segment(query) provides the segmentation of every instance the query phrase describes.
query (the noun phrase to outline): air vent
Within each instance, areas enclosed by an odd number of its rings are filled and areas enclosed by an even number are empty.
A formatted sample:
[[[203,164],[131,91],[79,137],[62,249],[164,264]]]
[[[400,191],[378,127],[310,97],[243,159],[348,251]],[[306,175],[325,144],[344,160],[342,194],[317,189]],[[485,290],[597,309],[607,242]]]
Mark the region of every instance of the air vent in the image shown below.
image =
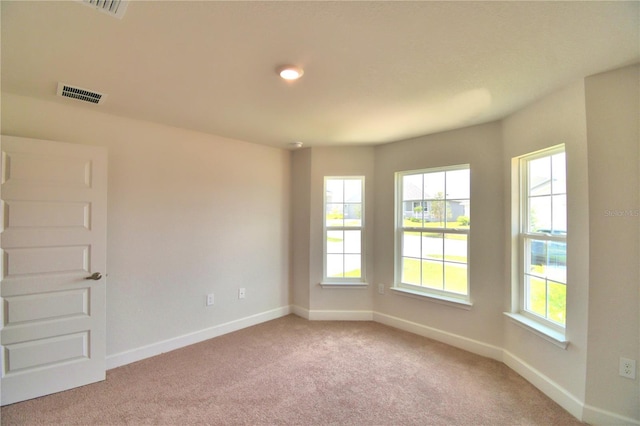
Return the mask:
[[[106,95],[97,92],[84,89],[61,83],[58,84],[57,94],[58,96],[67,97],[90,103],[96,104],[100,104],[104,102]]]
[[[127,8],[128,4],[128,0],[79,0],[84,4],[105,13],[118,18],[122,18]]]

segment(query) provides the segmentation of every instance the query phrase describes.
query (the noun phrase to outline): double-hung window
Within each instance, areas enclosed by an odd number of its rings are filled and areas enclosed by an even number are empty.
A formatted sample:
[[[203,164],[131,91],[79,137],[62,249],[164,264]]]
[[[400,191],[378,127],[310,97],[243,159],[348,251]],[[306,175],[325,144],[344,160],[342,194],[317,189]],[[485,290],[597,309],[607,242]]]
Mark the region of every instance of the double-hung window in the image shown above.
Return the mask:
[[[564,146],[562,145],[519,158],[520,178],[520,214],[519,247],[520,268],[518,288],[519,300],[519,313],[541,325],[563,333],[566,325],[567,255],[567,204],[566,181],[566,162]]]
[[[396,173],[396,288],[439,298],[469,301],[469,269],[470,197],[470,173],[469,164],[449,167]]]
[[[364,238],[364,176],[354,177],[325,177],[324,222],[324,276],[323,283],[355,284],[364,282],[364,260],[363,256]]]

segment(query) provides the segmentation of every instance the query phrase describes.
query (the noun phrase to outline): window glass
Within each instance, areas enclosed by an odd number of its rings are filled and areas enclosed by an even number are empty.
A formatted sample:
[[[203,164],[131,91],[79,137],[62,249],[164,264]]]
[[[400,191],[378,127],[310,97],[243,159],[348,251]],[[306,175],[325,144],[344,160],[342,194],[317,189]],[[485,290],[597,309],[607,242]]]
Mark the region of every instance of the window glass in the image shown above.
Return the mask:
[[[451,295],[458,298],[468,299],[469,291],[468,268],[470,219],[470,173],[468,165],[445,168],[397,173],[398,194],[403,194],[397,207],[398,226],[397,235],[400,249],[396,261],[397,286],[436,295]]]
[[[562,146],[521,158],[521,179],[526,189],[525,194],[520,194],[521,208],[524,212],[520,236],[523,263],[518,292],[522,295],[520,311],[531,318],[544,324],[563,329],[566,324],[567,256],[567,242],[566,157]]]
[[[363,277],[362,251],[363,247],[363,195],[364,177],[325,177],[325,211],[324,230],[325,234],[324,253],[324,280],[329,281],[361,281]]]

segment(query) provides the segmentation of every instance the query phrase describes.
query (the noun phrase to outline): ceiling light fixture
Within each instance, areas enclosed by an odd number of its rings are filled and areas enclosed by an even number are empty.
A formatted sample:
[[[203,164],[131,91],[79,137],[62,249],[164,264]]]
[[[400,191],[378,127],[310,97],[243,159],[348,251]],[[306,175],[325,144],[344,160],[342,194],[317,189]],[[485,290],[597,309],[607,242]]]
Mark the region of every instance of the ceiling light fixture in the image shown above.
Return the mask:
[[[303,142],[297,141],[289,143],[289,146],[296,149],[301,148],[303,146]]]
[[[277,67],[277,71],[281,78],[288,80],[296,80],[300,78],[305,73],[302,69],[298,67],[290,65],[285,66]]]

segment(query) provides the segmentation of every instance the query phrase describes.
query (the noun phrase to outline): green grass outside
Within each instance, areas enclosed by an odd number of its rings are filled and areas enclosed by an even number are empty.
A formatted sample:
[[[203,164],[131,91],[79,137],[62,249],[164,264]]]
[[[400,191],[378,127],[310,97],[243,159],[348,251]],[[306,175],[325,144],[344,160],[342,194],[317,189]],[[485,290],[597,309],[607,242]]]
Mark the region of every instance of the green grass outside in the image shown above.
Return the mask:
[[[466,234],[452,234],[448,233],[443,236],[447,239],[456,240],[467,240],[467,237],[468,238]],[[412,231],[406,232],[405,230],[404,235],[420,237],[421,233],[426,233],[424,232],[410,232]]]
[[[353,277],[357,278],[361,277],[361,272],[360,268],[355,270],[345,272],[345,277]]]
[[[361,276],[361,271],[360,269],[356,269],[354,270],[348,271],[343,274],[345,275],[338,275],[330,276],[330,278],[342,278],[346,277],[355,278],[360,278]]]
[[[403,258],[403,275],[402,280],[404,283],[418,285],[431,288],[463,294],[468,294],[467,277],[467,272],[466,268],[444,262],[444,268],[442,262],[421,262],[420,259],[408,258]],[[423,267],[421,269],[421,263],[423,263]],[[444,279],[442,277],[444,271]]]
[[[467,274],[465,269],[444,262],[444,272],[446,279],[443,287],[442,266],[437,262],[425,262],[421,277],[420,259],[405,258],[403,266],[403,281],[407,283],[454,292],[467,295]],[[529,286],[529,300],[527,309],[532,312],[559,324],[566,325],[566,286],[550,282],[547,290],[544,279],[532,277]],[[442,222],[415,222],[405,219],[404,226],[409,227],[441,228],[446,224]],[[361,277],[361,269],[345,272],[344,277]],[[451,256],[446,256],[446,260],[464,262],[467,258],[460,256]],[[445,238],[466,240],[466,235],[447,234]],[[449,221],[449,227],[464,229],[469,229],[469,226],[463,226],[458,223],[453,224]],[[328,238],[327,242],[342,242],[340,238]],[[420,236],[419,232],[409,232],[406,234]],[[543,271],[534,270],[533,273],[542,273]],[[434,259],[443,258],[435,254]]]
[[[546,279],[531,276],[528,290],[529,296],[527,309],[532,312],[559,324],[565,325],[566,321],[566,285],[555,283],[548,280],[548,287],[545,285]]]
[[[425,262],[421,277],[420,259],[405,258],[403,264],[403,282],[463,294],[467,294],[467,274],[465,269],[444,262],[444,271],[446,279],[443,286],[442,268],[438,262]],[[532,312],[559,324],[566,325],[566,286],[561,284],[549,283],[548,292],[545,284],[545,280],[540,278],[532,277],[530,281],[529,292],[529,303],[527,309]],[[345,272],[344,277],[361,277],[361,269]],[[467,257],[448,255],[445,260],[465,262]],[[466,239],[466,235],[447,234],[445,238],[458,239]],[[444,223],[425,223],[425,227],[442,227]],[[405,226],[415,226],[419,224],[405,220]],[[342,242],[340,238],[328,238],[328,242]],[[439,259],[443,256],[433,255],[433,259]],[[543,270],[534,270],[535,273],[543,273]],[[414,234],[419,237],[419,232],[406,234]]]

